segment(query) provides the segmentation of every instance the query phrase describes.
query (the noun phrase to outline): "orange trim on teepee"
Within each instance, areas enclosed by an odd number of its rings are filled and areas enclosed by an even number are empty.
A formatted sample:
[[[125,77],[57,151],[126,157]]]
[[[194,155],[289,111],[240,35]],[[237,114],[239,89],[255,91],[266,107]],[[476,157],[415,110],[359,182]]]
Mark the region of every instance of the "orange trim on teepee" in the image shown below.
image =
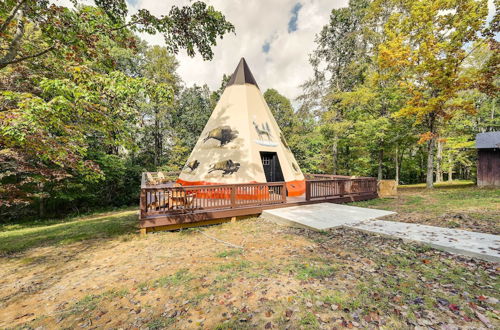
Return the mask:
[[[288,196],[300,196],[305,193],[305,180],[294,180],[296,181],[292,181],[286,182],[287,192],[288,192]]]
[[[236,199],[241,200],[254,200],[269,199],[269,191],[266,190],[262,191],[256,191],[249,192],[247,188],[243,187],[236,190]],[[299,196],[305,193],[305,180],[297,180],[295,181],[286,182],[287,191],[289,196]],[[225,199],[229,199],[231,198],[230,194],[223,187],[219,190],[211,191],[212,192],[197,193],[197,198]],[[225,185],[222,183],[217,183],[202,181],[186,181],[181,179],[177,179],[177,183],[181,184],[182,186],[219,185]],[[259,183],[255,181],[250,182],[251,183]]]

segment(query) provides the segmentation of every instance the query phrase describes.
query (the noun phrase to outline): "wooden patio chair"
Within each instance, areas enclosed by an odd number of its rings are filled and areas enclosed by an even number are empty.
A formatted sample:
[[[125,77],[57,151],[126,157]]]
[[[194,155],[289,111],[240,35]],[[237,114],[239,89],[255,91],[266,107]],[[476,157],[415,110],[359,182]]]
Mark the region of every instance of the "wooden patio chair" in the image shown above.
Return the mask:
[[[168,196],[161,196],[162,193],[160,192],[155,192],[154,195],[154,201],[151,201],[148,205],[148,209],[152,209],[156,210],[160,208],[164,208],[168,209],[169,207],[169,202],[170,200]]]
[[[196,193],[187,193],[183,190],[172,190],[169,196],[169,207],[171,208],[186,209],[193,205],[196,195]],[[181,185],[177,183],[173,185],[175,186],[173,187],[181,187]]]
[[[159,182],[161,183],[165,183],[169,180],[167,180],[162,172],[157,172],[157,177]]]
[[[155,179],[154,178],[150,172],[146,172],[146,178],[147,184],[154,185],[158,184],[157,180]]]

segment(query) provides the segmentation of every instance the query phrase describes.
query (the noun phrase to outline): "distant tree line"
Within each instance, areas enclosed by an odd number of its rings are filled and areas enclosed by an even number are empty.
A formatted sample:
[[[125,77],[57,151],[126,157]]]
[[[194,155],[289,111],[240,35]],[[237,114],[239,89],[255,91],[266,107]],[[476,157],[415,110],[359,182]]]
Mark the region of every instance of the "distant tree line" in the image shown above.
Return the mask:
[[[144,8],[128,16],[126,0],[97,1],[91,6],[88,1],[73,0],[71,8],[44,0],[5,0],[0,4],[0,222],[36,216],[41,217],[53,216],[105,207],[127,205],[138,202],[140,172],[167,167],[178,168],[195,136],[200,132],[211,110],[211,95],[206,86],[185,88],[176,72],[178,64],[174,56],[181,48],[191,55],[198,53],[205,59],[211,59],[216,40],[235,30],[220,12],[198,0],[182,7],[174,6],[163,17],[156,17]],[[165,37],[165,47],[148,47],[135,32],[157,33]]]
[[[58,6],[47,1],[6,0],[0,6],[0,223],[30,217],[46,217],[138,203],[140,173],[144,171],[176,171],[182,168],[230,78],[224,74],[218,90],[210,90],[206,85],[186,87],[177,71],[176,52],[182,49],[210,60],[216,40],[234,29],[221,13],[199,1],[185,7],[173,7],[166,17],[157,18],[145,10],[128,16],[125,0],[85,2],[74,1],[75,7]],[[473,176],[475,157],[473,143],[475,133],[500,129],[498,110],[499,71],[498,13],[487,22],[487,1],[459,0],[351,0],[348,7],[332,10],[329,23],[316,36],[316,48],[309,58],[314,75],[301,86],[302,93],[293,103],[274,89],[265,90],[264,96],[304,172],[375,176],[381,179],[395,179],[400,183],[433,182]],[[135,32],[160,33],[165,37],[165,47],[148,46]]]
[[[473,176],[475,163],[474,136],[480,132],[500,130],[500,117],[498,112],[499,72],[499,42],[494,39],[498,34],[499,20],[498,9],[499,1],[495,1],[495,14],[488,23],[488,1],[462,0],[350,0],[348,7],[332,10],[329,23],[316,36],[316,48],[309,59],[315,75],[302,85],[303,92],[297,101],[301,104],[296,114],[302,119],[293,130],[299,138],[290,142],[304,171],[376,176],[380,179],[395,179],[401,183],[427,182],[427,187],[431,188],[435,182],[457,178],[469,178]]]

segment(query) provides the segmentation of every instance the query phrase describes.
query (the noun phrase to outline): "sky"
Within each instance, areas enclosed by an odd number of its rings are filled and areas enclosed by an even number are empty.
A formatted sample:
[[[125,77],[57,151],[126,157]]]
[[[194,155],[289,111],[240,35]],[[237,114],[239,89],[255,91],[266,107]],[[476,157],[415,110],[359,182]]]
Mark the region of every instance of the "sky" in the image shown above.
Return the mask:
[[[191,59],[184,51],[180,51],[177,57],[180,63],[178,72],[187,86],[207,84],[211,89],[219,88],[223,74],[232,74],[241,57],[245,58],[262,92],[269,88],[274,88],[292,100],[300,94],[299,85],[312,76],[312,70],[308,61],[309,55],[315,47],[314,42],[315,36],[328,21],[332,8],[339,8],[347,5],[348,0],[209,0],[208,3],[224,14],[235,27],[235,34],[226,34],[214,49],[213,61],[204,61],[199,55]],[[157,0],[129,0],[131,12],[139,8],[146,8],[156,15],[166,14],[173,4],[180,5],[189,3],[189,1]],[[163,45],[163,37],[144,34],[140,36],[151,44]]]
[[[176,57],[180,64],[178,72],[186,86],[207,84],[212,90],[219,89],[223,74],[232,74],[241,57],[245,58],[262,92],[272,87],[293,101],[300,93],[300,85],[312,76],[312,68],[309,62],[309,56],[315,48],[315,37],[327,23],[332,9],[347,6],[349,0],[204,0],[217,10],[221,11],[235,27],[235,33],[226,34],[213,49],[215,55],[211,61],[205,61],[198,55],[193,58],[189,57],[182,49]],[[167,14],[173,5],[181,6],[190,4],[190,0],[127,0],[129,4],[129,15],[142,8],[147,9],[158,16]],[[165,45],[161,35],[140,34],[141,38],[153,45]],[[493,0],[488,0],[490,21],[494,13]],[[56,2],[60,2],[69,4],[69,0],[50,0]]]

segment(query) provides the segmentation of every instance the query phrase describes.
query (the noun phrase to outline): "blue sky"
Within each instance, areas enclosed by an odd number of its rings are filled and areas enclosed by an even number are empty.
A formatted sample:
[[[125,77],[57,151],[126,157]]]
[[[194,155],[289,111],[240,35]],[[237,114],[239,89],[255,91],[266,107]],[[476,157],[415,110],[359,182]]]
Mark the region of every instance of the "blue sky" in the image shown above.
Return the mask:
[[[300,9],[302,8],[302,4],[299,2],[297,2],[294,6],[291,11],[292,15],[288,23],[288,33],[292,33],[296,31],[298,27],[297,26],[298,17]]]

